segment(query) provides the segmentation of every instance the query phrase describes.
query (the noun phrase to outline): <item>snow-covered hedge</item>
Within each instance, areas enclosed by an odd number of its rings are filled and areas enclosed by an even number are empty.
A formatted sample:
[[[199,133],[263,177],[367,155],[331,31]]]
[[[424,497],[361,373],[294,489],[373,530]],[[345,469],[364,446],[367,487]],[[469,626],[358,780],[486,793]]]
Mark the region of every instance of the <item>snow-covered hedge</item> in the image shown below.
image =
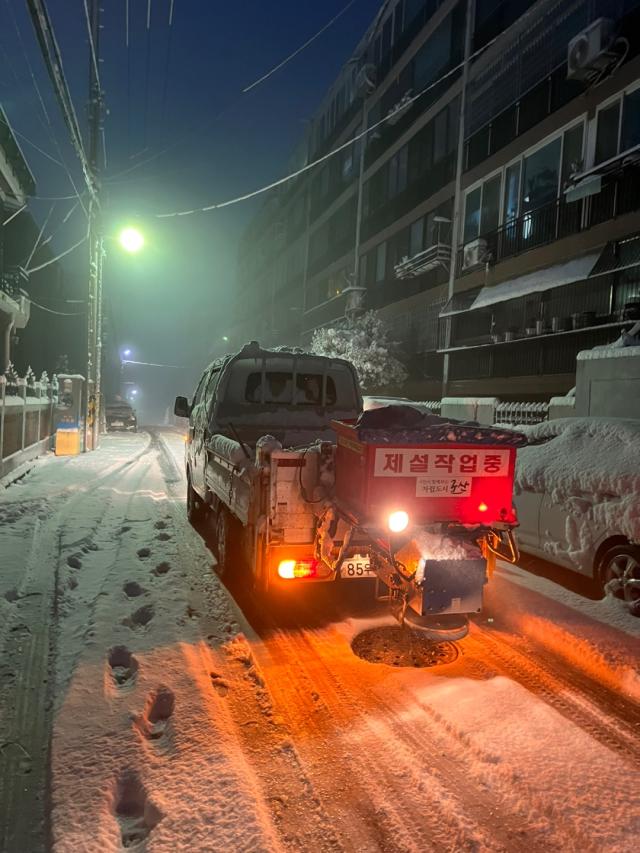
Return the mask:
[[[356,317],[346,318],[333,327],[317,329],[314,333],[311,344],[311,351],[320,355],[348,360],[354,365],[362,388],[368,390],[390,385],[399,386],[406,380],[407,373],[403,365],[393,354],[394,343],[390,341],[387,327],[373,310]]]

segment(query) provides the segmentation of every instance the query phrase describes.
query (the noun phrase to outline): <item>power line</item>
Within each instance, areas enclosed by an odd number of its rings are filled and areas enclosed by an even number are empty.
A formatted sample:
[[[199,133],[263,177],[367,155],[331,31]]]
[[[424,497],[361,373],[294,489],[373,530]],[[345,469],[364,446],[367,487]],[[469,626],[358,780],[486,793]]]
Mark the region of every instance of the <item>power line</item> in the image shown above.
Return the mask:
[[[57,316],[70,317],[81,317],[86,315],[86,312],[77,312],[73,313],[57,311],[58,310],[51,309],[36,302],[30,297],[29,298],[30,304],[46,312]]]
[[[95,203],[99,205],[92,169],[87,159],[77,117],[66,79],[59,47],[57,42],[44,0],[26,0],[45,64],[62,111],[64,119],[71,136],[71,141],[82,166],[85,183]]]
[[[396,115],[393,111],[380,120],[357,134],[336,148],[301,168],[269,184],[235,198],[201,207],[188,210],[161,214],[156,214],[156,218],[167,218],[183,216],[220,209],[251,199],[287,183],[337,155],[374,131]],[[437,80],[430,84],[414,96],[403,102],[403,110],[455,73],[464,65],[464,61],[451,69]],[[490,43],[480,50],[486,50]]]
[[[90,48],[95,77],[98,86],[101,88],[100,80],[99,67],[93,35],[92,33],[87,0],[83,0],[84,9]]]
[[[316,33],[303,44],[283,60],[241,91],[245,94],[261,84],[274,74],[285,66],[301,53],[321,36],[353,6],[356,0],[350,0],[344,8],[339,12]]]
[[[188,210],[161,214],[155,214],[156,218],[172,218],[217,210],[249,200],[287,183],[332,158],[368,135],[392,119],[397,117],[397,111],[391,110],[386,116],[357,134],[336,148],[301,168],[269,184],[240,196],[222,202]],[[401,109],[405,110],[427,93],[463,68],[466,62],[470,62],[484,53],[498,41],[503,40],[509,31],[534,14],[536,8],[531,8],[512,24],[470,55],[467,60],[463,60],[437,79],[425,87],[419,92],[403,101]]]
[[[55,202],[51,207],[41,227],[35,242],[31,251],[23,265],[26,269],[30,263],[40,243],[42,236],[55,207]]]
[[[5,220],[1,223],[3,227],[13,220],[16,217],[27,208],[27,204],[23,204],[22,206],[13,213]]]
[[[88,235],[85,235],[82,239],[77,242],[67,249],[45,262],[35,267],[25,270],[26,274],[31,274],[41,270],[63,258],[79,247],[88,240]]]
[[[47,159],[64,169],[65,167],[63,163],[51,155],[39,146],[24,134],[19,131],[14,127],[0,115],[0,122],[10,129],[13,134],[23,140]]]

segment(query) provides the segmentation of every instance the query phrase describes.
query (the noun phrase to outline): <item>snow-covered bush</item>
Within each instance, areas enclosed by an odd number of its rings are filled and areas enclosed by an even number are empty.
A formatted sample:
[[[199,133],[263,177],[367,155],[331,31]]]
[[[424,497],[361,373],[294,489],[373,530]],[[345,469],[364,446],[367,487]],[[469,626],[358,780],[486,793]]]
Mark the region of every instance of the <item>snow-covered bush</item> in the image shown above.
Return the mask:
[[[314,333],[311,344],[311,351],[320,355],[348,360],[354,365],[362,387],[365,391],[384,386],[401,385],[408,376],[403,365],[392,353],[394,345],[389,339],[389,333],[384,323],[372,310],[359,316],[346,318],[332,327],[317,329]]]

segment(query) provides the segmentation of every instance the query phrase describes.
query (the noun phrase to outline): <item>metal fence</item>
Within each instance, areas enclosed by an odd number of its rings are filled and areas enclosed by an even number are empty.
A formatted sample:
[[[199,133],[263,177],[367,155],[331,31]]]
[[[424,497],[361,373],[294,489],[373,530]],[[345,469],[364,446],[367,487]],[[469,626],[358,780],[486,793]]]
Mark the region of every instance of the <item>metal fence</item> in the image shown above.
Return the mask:
[[[50,381],[45,373],[38,381],[30,369],[24,377],[18,377],[10,365],[5,374],[0,374],[0,478],[39,451],[47,448],[53,431],[53,410],[57,402],[58,386],[56,376]]]
[[[494,423],[509,424],[513,426],[522,425],[531,425],[541,423],[549,419],[549,403],[545,402],[501,402],[496,405],[494,413]]]

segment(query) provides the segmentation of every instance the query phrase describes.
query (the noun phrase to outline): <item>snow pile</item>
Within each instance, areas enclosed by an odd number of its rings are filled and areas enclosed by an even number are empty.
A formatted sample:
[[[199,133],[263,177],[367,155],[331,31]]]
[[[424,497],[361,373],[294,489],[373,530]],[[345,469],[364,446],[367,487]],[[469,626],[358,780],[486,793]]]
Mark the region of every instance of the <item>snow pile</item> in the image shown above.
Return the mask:
[[[591,570],[593,546],[604,532],[623,535],[634,541],[640,541],[640,422],[628,419],[573,418],[547,422],[525,429],[531,445],[518,450],[515,482],[516,494],[523,491],[546,492],[567,514],[565,542],[548,541],[545,546],[551,555],[563,554],[581,569]]]
[[[219,434],[214,434],[209,441],[209,448],[216,453],[228,460],[236,466],[246,468],[251,461],[247,456],[247,453],[240,443],[226,436]]]

